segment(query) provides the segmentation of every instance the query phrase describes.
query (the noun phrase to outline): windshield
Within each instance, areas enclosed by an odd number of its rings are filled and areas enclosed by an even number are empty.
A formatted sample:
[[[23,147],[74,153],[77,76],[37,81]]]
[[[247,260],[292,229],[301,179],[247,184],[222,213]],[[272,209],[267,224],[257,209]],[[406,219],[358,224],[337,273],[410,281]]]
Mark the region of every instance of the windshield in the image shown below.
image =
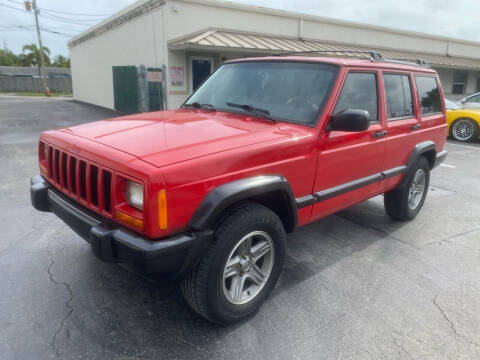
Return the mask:
[[[451,110],[460,109],[460,106],[459,106],[453,102],[445,98],[445,102],[446,108]]]
[[[329,64],[296,62],[264,61],[232,63],[222,66],[189,98],[185,105],[198,104],[208,104],[221,111],[249,113],[259,116],[266,113],[272,119],[311,124],[315,123],[328,98],[337,73],[337,67]],[[254,109],[263,111],[254,113]]]

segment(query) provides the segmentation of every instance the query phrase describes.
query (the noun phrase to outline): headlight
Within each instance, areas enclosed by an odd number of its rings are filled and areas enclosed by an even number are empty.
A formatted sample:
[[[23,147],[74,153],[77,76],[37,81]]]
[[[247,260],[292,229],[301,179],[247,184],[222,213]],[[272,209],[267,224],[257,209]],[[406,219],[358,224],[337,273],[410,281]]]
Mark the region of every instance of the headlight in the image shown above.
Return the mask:
[[[143,187],[142,185],[132,181],[128,180],[126,184],[126,197],[128,204],[136,208],[141,211],[143,210]]]

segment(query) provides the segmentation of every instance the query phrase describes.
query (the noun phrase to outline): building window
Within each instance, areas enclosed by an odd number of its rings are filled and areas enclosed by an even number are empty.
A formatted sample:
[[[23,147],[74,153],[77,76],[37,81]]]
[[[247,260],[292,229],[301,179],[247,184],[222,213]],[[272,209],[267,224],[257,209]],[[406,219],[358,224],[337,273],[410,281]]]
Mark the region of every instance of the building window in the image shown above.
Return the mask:
[[[465,92],[466,84],[468,73],[469,72],[461,71],[455,71],[453,74],[453,86],[452,93],[455,94],[464,94]]]
[[[476,92],[480,92],[480,75],[477,75],[476,80],[477,81],[476,86]]]
[[[410,83],[408,75],[392,74],[383,74],[386,94],[388,117],[389,120],[413,115],[413,103]]]

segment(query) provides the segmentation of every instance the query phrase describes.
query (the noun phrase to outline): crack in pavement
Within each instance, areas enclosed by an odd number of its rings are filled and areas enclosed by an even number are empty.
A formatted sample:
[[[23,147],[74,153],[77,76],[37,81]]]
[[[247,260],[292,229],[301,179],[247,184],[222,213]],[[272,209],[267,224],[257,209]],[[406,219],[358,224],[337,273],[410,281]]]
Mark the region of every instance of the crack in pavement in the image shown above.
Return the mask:
[[[447,317],[444,311],[439,305],[437,302],[437,295],[434,296],[433,302],[434,306],[439,310],[443,317],[449,324],[452,331],[455,336],[459,337],[464,340],[468,343],[474,346],[479,347],[480,347],[480,344],[470,339],[465,335],[461,334],[458,333],[455,327],[453,322]]]
[[[433,302],[434,306],[438,309],[444,318],[450,325],[451,330],[452,330],[455,335],[458,335],[454,325],[452,321],[447,317],[443,309],[438,305],[437,300],[437,295],[434,296]]]
[[[65,317],[61,320],[60,324],[53,337],[50,345],[55,353],[56,358],[62,358],[60,351],[56,346],[57,337],[63,329],[66,321],[70,316],[73,313],[74,309],[70,304],[73,299],[73,293],[71,289],[70,284],[63,282],[59,282],[55,280],[54,275],[52,270],[54,263],[53,255],[49,249],[49,246],[47,246],[47,251],[50,257],[50,264],[47,270],[48,275],[51,283],[58,285],[64,286],[68,293],[69,297],[65,303],[66,306],[69,310]]]
[[[473,232],[480,231],[480,228],[474,228],[476,229],[468,230],[464,231],[447,237],[442,239],[426,243],[426,245],[440,244],[457,237],[468,234]]]

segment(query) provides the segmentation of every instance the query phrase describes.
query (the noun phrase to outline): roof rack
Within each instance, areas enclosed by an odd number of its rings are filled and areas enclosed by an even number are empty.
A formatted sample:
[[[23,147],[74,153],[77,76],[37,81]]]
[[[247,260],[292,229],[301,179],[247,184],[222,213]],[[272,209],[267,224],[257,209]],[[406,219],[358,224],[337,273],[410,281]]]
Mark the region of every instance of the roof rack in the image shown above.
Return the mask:
[[[430,68],[430,66],[425,60],[419,59],[412,60],[408,59],[398,59],[384,58],[380,60],[371,60],[374,61],[379,61],[392,63],[399,64],[414,66],[419,66],[423,67]]]
[[[307,51],[299,51],[276,53],[272,53],[271,56],[283,56],[303,54],[316,53],[335,53],[358,54],[369,55],[370,61],[381,62],[386,62],[414,66],[418,66],[430,68],[429,64],[425,60],[419,59],[414,60],[406,59],[397,59],[385,58],[380,52],[374,51],[359,51],[337,50],[311,50]]]
[[[376,51],[359,51],[339,50],[308,50],[304,51],[296,51],[288,52],[276,53],[272,53],[271,56],[284,56],[301,54],[318,53],[341,53],[356,54],[360,54],[369,55],[370,59],[373,60],[380,61],[385,58],[383,58],[382,54]]]

